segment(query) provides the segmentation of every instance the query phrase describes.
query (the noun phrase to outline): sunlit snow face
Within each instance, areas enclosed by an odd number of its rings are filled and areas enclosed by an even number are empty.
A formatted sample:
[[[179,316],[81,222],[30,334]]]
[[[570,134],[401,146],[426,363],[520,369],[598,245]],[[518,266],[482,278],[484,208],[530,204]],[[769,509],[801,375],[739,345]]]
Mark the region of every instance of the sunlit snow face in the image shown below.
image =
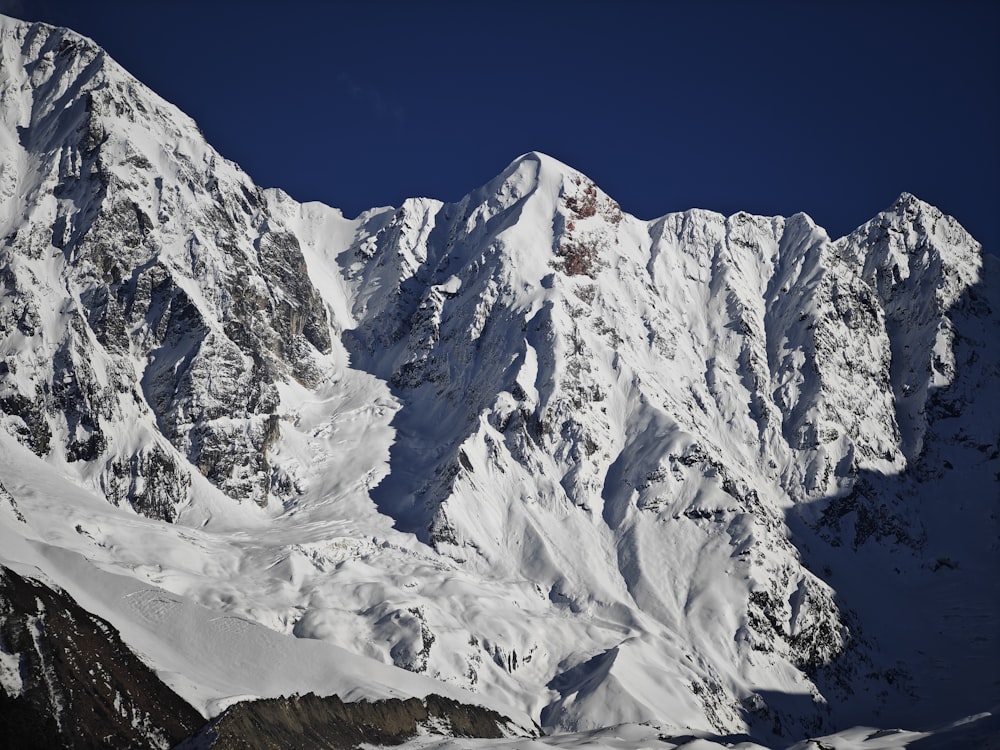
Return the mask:
[[[44,57],[66,32],[46,31],[29,44],[22,32],[3,37],[11,76],[1,81],[5,260],[0,316],[0,465],[4,465],[0,561],[37,568],[112,622],[179,693],[208,715],[243,697],[334,691],[346,698],[439,694],[492,705],[524,727],[596,732],[565,740],[571,746],[639,747],[657,732],[800,736],[871,719],[873,693],[883,717],[901,725],[959,716],[970,692],[991,696],[989,625],[997,606],[976,573],[997,555],[985,502],[995,496],[995,347],[995,272],[955,220],[908,195],[850,236],[834,241],[803,213],[789,218],[691,211],[640,222],[580,173],[541,153],[529,153],[454,205],[423,197],[347,219],[335,209],[257,188],[239,168],[213,152],[192,122],[141,85],[88,45]]]

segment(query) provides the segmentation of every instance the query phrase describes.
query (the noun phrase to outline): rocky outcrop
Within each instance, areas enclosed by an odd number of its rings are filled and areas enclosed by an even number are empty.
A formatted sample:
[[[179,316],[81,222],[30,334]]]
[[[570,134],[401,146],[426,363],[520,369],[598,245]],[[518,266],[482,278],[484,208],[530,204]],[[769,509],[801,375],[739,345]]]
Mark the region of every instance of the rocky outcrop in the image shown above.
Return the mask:
[[[931,627],[891,660],[868,632],[892,618],[853,616],[855,603],[876,609],[906,569],[923,588],[944,589],[931,575],[955,573],[955,591],[997,612],[955,547],[975,536],[977,563],[995,569],[996,543],[975,533],[993,523],[1000,440],[991,401],[998,375],[996,273],[958,222],[907,194],[851,235],[835,240],[803,213],[786,218],[692,210],[645,222],[628,215],[584,175],[540,153],[526,154],[456,204],[421,198],[347,220],[335,210],[261,190],[205,143],[195,124],[140,85],[91,43],[61,29],[4,21],[0,124],[0,426],[59,471],[146,516],[173,521],[194,490],[213,495],[202,477],[231,498],[282,507],[281,521],[248,531],[215,496],[191,514],[248,536],[226,573],[205,567],[206,584],[247,596],[218,597],[246,615],[306,637],[321,637],[406,669],[537,706],[541,685],[553,685],[545,720],[555,729],[592,729],[595,722],[682,718],[720,732],[767,725],[785,737],[829,728],[834,700],[859,682],[883,704],[912,704],[901,666],[936,652]],[[378,582],[362,586],[340,559],[341,533]],[[519,608],[510,618],[473,602],[485,592]],[[900,604],[914,623],[931,622],[916,596]],[[402,547],[382,538],[390,521],[410,537]]]
[[[332,345],[326,306],[310,280],[298,238],[271,215],[262,190],[207,146],[195,124],[139,84],[87,39],[46,25],[7,23],[3,29],[5,71],[0,87],[3,115],[3,179],[15,187],[0,194],[0,282],[0,350],[19,371],[0,371],[0,415],[7,430],[42,457],[54,450],[64,461],[97,466],[82,470],[116,502],[126,501],[140,512],[169,520],[187,500],[189,465],[233,498],[266,503],[280,474],[267,458],[278,431],[276,383],[289,379],[313,387],[329,375],[322,362]],[[142,444],[161,443],[151,451]]]
[[[826,698],[862,675],[870,647],[864,629],[806,560],[811,552],[790,530],[785,511],[831,542],[830,527],[851,524],[856,547],[873,538],[918,551],[925,534],[894,478],[921,464],[934,399],[950,399],[990,376],[970,361],[964,382],[956,383],[955,351],[965,298],[975,298],[981,277],[978,244],[951,219],[908,195],[850,236],[833,242],[808,216],[771,217],[691,211],[643,223],[629,216],[581,174],[541,154],[527,154],[491,182],[454,205],[418,200],[360,227],[348,252],[339,257],[356,291],[357,328],[346,337],[354,364],[390,382],[402,405],[392,463],[407,470],[393,473],[371,494],[385,514],[464,566],[525,576],[571,612],[588,611],[622,595],[606,583],[610,568],[639,609],[709,645],[718,623],[707,615],[700,628],[690,587],[705,568],[725,569],[742,581],[729,594],[744,603],[724,636],[746,649],[743,677],[705,669],[691,683],[709,685],[719,732],[741,715],[752,662],[795,671],[800,689],[816,697],[778,722],[788,732],[829,728]],[[981,304],[966,328],[979,338],[996,315]],[[676,557],[687,557],[690,567],[665,578]],[[552,543],[554,528],[567,529],[573,544]],[[449,669],[432,651],[426,668]],[[591,554],[611,547],[613,561]]]
[[[496,712],[481,707],[466,705],[438,695],[430,695],[421,700],[415,698],[345,703],[336,696],[307,695],[239,703],[227,709],[181,748],[212,748],[216,750],[350,750],[363,744],[385,746],[401,744],[414,737],[420,729],[445,736],[475,738],[501,738],[510,735],[510,720]]]
[[[4,567],[0,569],[0,734],[7,746],[27,749],[133,747],[166,750],[196,730],[204,721],[199,713],[177,696],[123,643],[114,627],[83,610],[66,594]]]

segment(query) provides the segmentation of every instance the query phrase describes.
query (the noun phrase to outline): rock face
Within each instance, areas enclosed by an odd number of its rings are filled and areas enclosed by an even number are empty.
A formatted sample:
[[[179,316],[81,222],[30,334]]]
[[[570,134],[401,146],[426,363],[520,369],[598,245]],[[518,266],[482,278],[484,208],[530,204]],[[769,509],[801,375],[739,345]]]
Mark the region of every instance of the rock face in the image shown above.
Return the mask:
[[[431,727],[430,733],[456,737],[498,739],[506,736],[509,720],[497,713],[480,707],[464,705],[442,696],[430,695],[423,701],[416,699],[345,703],[335,696],[323,697],[308,694],[289,698],[242,702],[228,709],[182,747],[256,750],[315,749],[346,750],[365,744],[384,746],[399,745],[416,736],[420,728]]]
[[[271,525],[238,527],[244,559],[199,569],[193,596],[230,602],[237,614],[514,702],[555,732],[647,719],[710,731],[796,738],[879,713],[890,723],[1000,703],[997,687],[980,666],[1000,658],[989,627],[1000,615],[992,572],[999,564],[995,482],[1000,463],[998,266],[955,220],[908,194],[847,237],[833,240],[804,213],[787,218],[689,211],[640,222],[579,172],[540,153],[526,154],[456,204],[418,198],[348,220],[332,209],[261,189],[206,144],[192,121],[139,84],[92,43],[64,29],[0,22],[0,426],[39,456],[117,505],[166,522],[197,511],[206,521],[232,500],[265,505]],[[86,552],[129,571],[174,565],[107,545]],[[195,496],[206,485],[217,491],[207,512]],[[278,712],[312,711],[304,698]]]
[[[22,748],[100,748],[104,747],[169,748],[196,730],[205,720],[160,681],[152,671],[133,654],[110,625],[83,610],[64,593],[24,577],[7,568],[0,568],[0,732],[7,746]]]
[[[0,228],[4,294],[0,317],[8,363],[0,403],[8,427],[41,456],[53,451],[68,463],[88,462],[90,474],[113,502],[127,502],[140,512],[170,520],[186,499],[192,465],[230,497],[265,503],[276,477],[266,455],[278,432],[275,382],[289,377],[314,386],[322,377],[316,358],[331,349],[326,309],[309,280],[297,238],[272,219],[263,192],[204,143],[196,126],[125,73],[94,45],[72,33],[41,25],[3,24],[4,74],[0,87],[4,135],[0,143]]]
[[[979,246],[952,218],[908,195],[851,235],[834,242],[804,214],[785,219],[691,211],[646,223],[630,218],[584,176],[541,154],[528,154],[488,185],[454,206],[416,200],[360,229],[352,248],[341,258],[357,291],[354,313],[359,323],[347,339],[353,362],[391,383],[401,403],[393,464],[420,469],[390,475],[372,494],[384,513],[467,567],[529,577],[555,602],[576,612],[607,612],[623,590],[632,604],[708,654],[715,639],[734,640],[741,674],[696,670],[687,679],[710,722],[719,732],[745,722],[787,733],[829,727],[829,701],[848,704],[863,671],[886,689],[862,621],[857,621],[818,572],[855,567],[858,559],[809,551],[816,544],[890,543],[908,548],[918,568],[927,546],[925,473],[945,459],[928,457],[928,444],[945,453],[964,441],[939,419],[988,407],[980,396],[998,374],[996,353],[984,353],[982,342],[998,333],[995,274],[987,285]],[[583,716],[606,700],[606,683],[592,693],[592,670],[615,672],[626,648],[636,650],[635,660],[657,663],[667,646],[626,639],[584,670],[574,667],[552,682],[562,695],[545,716],[561,727],[589,726]],[[795,689],[813,697],[788,711],[788,700],[766,699],[750,686],[791,667]],[[968,483],[979,518],[989,511],[988,468],[980,463]],[[996,425],[968,418],[961,427],[979,435],[964,444],[997,445]],[[633,706],[616,718],[639,719],[650,696],[632,694]],[[734,618],[719,630],[719,611],[728,609]],[[705,570],[727,571],[709,584]],[[951,534],[967,524],[951,518]]]

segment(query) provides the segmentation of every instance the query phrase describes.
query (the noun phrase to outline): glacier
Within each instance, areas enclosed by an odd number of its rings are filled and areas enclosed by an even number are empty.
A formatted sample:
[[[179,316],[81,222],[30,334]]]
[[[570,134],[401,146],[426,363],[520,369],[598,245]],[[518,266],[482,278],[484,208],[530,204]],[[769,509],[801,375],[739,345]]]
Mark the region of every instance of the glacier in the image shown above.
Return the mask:
[[[313,691],[347,700],[442,695],[503,713],[515,734],[549,733],[510,747],[560,741],[583,747],[642,747],[683,737],[787,747],[808,736],[849,747],[901,747],[966,716],[993,717],[997,706],[1000,433],[997,263],[954,219],[907,193],[845,238],[831,238],[807,216],[770,217],[692,210],[639,221],[579,171],[536,151],[515,159],[497,177],[453,204],[422,197],[348,218],[336,209],[261,188],[208,144],[194,122],[134,79],[91,41],[67,30],[0,19],[0,539],[0,564],[64,590],[110,624],[163,681],[208,719],[242,699]],[[908,727],[892,737],[854,732],[861,726]],[[24,686],[5,675],[3,689],[17,695]]]

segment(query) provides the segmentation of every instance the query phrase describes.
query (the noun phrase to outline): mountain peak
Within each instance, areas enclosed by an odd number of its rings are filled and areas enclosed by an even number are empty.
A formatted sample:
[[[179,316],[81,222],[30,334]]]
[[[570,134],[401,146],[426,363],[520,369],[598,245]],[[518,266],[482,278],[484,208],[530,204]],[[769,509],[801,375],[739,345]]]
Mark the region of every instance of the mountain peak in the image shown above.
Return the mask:
[[[869,695],[880,694],[884,721],[951,719],[972,693],[997,702],[993,674],[956,663],[992,663],[997,604],[980,573],[999,567],[987,518],[998,469],[994,389],[996,306],[977,286],[976,246],[957,223],[908,193],[850,237],[833,242],[808,219],[688,211],[645,223],[628,216],[584,174],[538,150],[522,154],[487,184],[451,205],[427,198],[345,220],[338,212],[263,190],[207,144],[193,122],[114,65],[62,47],[53,28],[5,20],[0,119],[0,407],[1,538],[31,540],[40,567],[56,571],[64,549],[137,586],[159,582],[213,610],[188,626],[185,642],[216,631],[230,645],[266,643],[243,635],[250,619],[298,637],[298,647],[338,647],[518,704],[557,731],[644,720],[727,734],[816,734],[846,716],[870,719]],[[240,671],[209,676],[193,660],[163,644],[157,667],[216,699],[249,692]],[[141,613],[117,594],[106,608],[127,625],[148,614],[169,628],[160,598]],[[304,688],[298,660],[273,670],[283,693]],[[941,592],[973,603],[965,620],[934,599]],[[107,578],[82,573],[71,580],[83,595]]]
[[[107,54],[94,40],[66,27],[55,26],[44,22],[34,22],[26,21],[0,13],[0,43],[5,43],[9,40],[23,46],[17,51],[30,57],[50,56],[65,54],[68,50],[85,48],[92,53],[90,57],[97,55],[107,56]],[[60,40],[61,44],[57,47],[51,43],[52,39]]]
[[[904,190],[893,203],[889,210],[901,217],[905,219],[912,220],[919,215],[924,214],[936,219],[942,216],[943,212],[935,206],[921,199],[915,195]]]
[[[555,173],[566,175],[572,175],[579,174],[578,170],[549,155],[537,150],[532,150],[521,155],[516,158],[508,165],[507,169],[515,168],[524,163],[531,163],[537,165],[537,169],[548,174]]]
[[[578,170],[553,157],[538,151],[530,151],[516,158],[495,178],[474,194],[480,200],[491,195],[512,197],[516,200],[535,194],[543,195],[541,210],[550,217],[557,211],[565,215],[563,222],[585,219],[597,213],[607,213],[615,224],[621,219],[621,212],[617,204],[589,178]],[[599,205],[608,210],[598,210]]]
[[[480,189],[480,193],[504,194],[521,197],[540,192],[552,199],[558,198],[562,191],[564,182],[568,179],[581,176],[578,171],[556,159],[538,151],[530,151],[512,160],[499,174]]]

